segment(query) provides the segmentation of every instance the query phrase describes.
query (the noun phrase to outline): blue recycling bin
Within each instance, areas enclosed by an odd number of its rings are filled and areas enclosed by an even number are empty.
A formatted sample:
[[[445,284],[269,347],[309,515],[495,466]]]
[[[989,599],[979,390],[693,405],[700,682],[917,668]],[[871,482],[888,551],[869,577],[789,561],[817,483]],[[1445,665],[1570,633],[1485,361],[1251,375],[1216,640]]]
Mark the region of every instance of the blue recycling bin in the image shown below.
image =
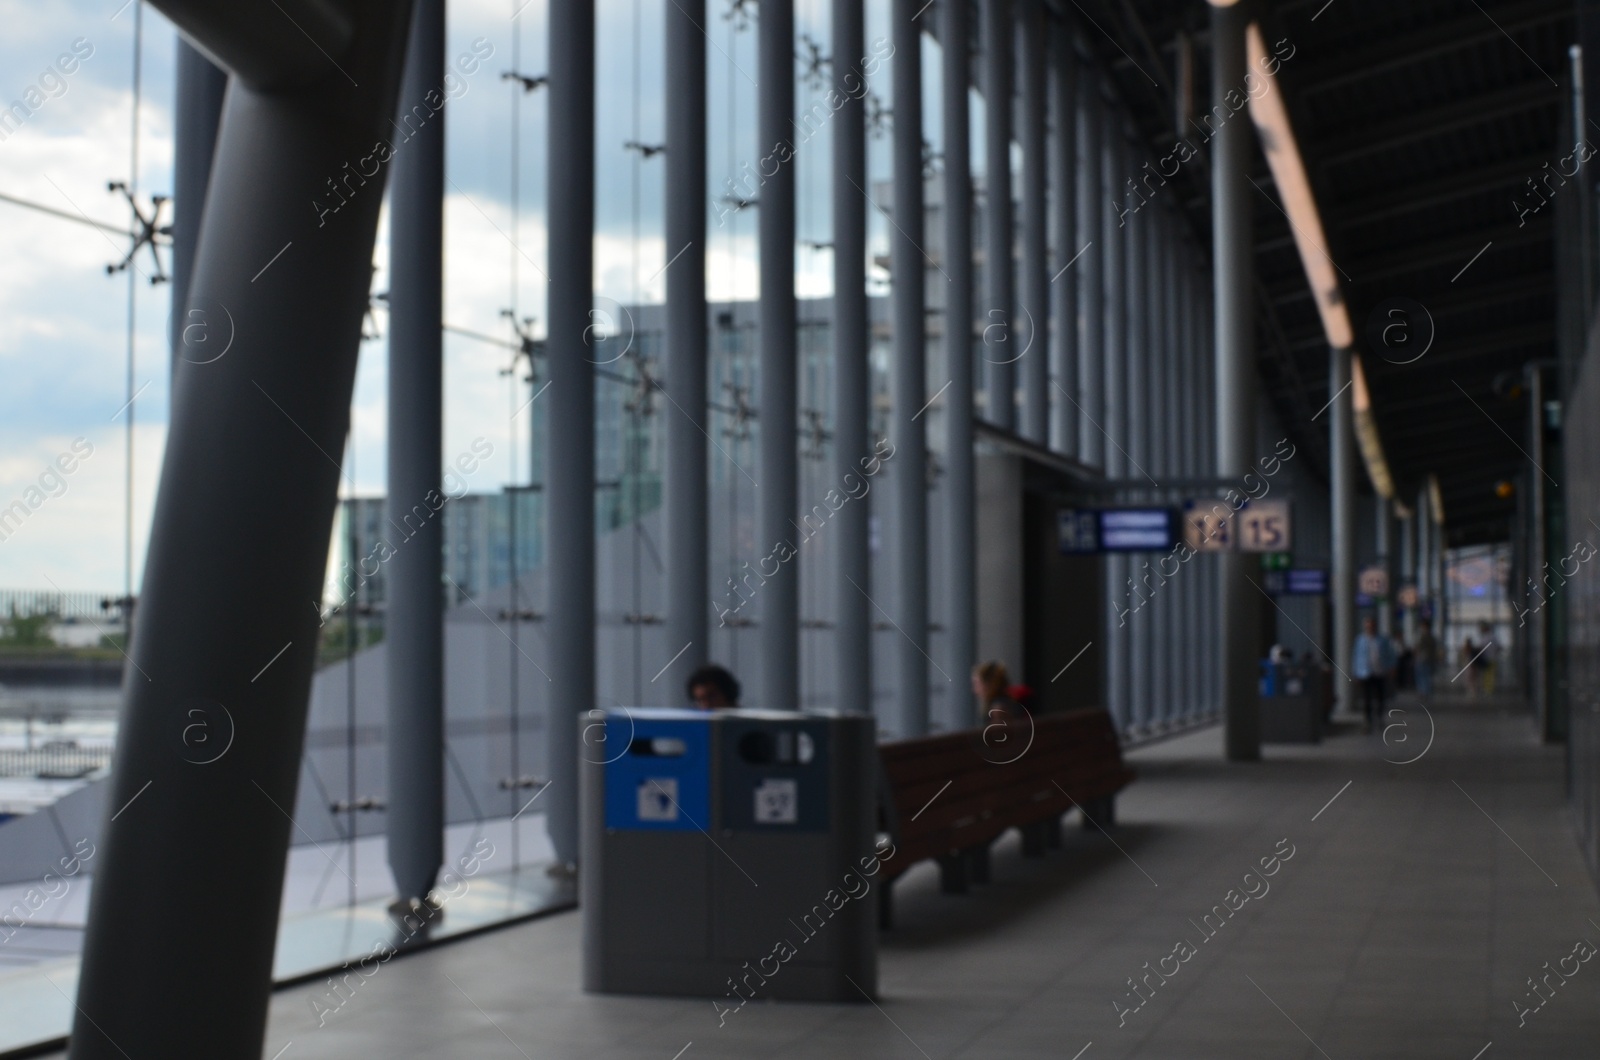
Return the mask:
[[[712,712],[666,708],[597,710],[580,743],[581,799],[580,893],[584,928],[584,982],[591,991],[710,997],[739,1008],[750,999],[862,1000],[862,991],[875,992],[877,962],[876,749],[872,720],[864,716],[732,710]]]

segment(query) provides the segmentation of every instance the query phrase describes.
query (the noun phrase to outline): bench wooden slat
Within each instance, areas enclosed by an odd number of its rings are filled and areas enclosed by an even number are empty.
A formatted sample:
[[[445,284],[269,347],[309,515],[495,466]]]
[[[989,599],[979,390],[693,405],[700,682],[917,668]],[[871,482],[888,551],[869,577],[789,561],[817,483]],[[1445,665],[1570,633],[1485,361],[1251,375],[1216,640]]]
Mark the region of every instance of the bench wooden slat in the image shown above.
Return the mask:
[[[1012,761],[1003,760],[1010,750],[998,745],[984,746],[984,729],[974,729],[882,744],[879,748],[895,832],[896,856],[886,868],[891,879],[924,858],[943,858],[965,850],[985,847],[1012,827],[1025,827],[1055,818],[1084,803],[1111,798],[1136,777],[1123,763],[1115,729],[1106,711],[1089,709],[1032,719],[1031,743]],[[1010,739],[1025,739],[1028,730],[1018,725]]]

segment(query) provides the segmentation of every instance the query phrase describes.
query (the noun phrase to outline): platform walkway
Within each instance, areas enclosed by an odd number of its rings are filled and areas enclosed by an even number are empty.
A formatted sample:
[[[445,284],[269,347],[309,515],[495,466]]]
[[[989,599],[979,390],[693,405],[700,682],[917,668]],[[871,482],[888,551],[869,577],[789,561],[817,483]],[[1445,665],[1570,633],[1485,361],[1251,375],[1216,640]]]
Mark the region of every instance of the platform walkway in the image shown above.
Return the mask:
[[[1069,827],[1066,848],[1041,861],[1022,859],[1014,835],[996,848],[993,883],[965,896],[940,895],[932,865],[918,868],[899,883],[896,932],[884,939],[879,1002],[859,1005],[750,1004],[720,1024],[711,1001],[589,996],[579,988],[579,917],[566,913],[389,963],[320,1024],[312,1003],[339,1005],[315,984],[275,994],[265,1058],[579,1058],[645,1060],[728,1058],[1161,1058],[1563,1058],[1600,1055],[1600,961],[1581,963],[1540,1008],[1519,1019],[1513,1001],[1532,1008],[1529,984],[1585,940],[1600,945],[1600,900],[1573,841],[1562,797],[1562,749],[1540,747],[1511,703],[1457,702],[1435,708],[1436,739],[1421,759],[1399,766],[1423,748],[1429,717],[1411,705],[1407,745],[1350,732],[1315,747],[1271,747],[1261,765],[1226,766],[1215,727],[1137,750],[1128,756],[1142,776],[1121,800],[1115,840]],[[1201,919],[1275,849],[1293,853],[1248,901],[1206,942]],[[1162,982],[1152,975],[1142,1004],[1129,985],[1185,941],[1196,951]]]

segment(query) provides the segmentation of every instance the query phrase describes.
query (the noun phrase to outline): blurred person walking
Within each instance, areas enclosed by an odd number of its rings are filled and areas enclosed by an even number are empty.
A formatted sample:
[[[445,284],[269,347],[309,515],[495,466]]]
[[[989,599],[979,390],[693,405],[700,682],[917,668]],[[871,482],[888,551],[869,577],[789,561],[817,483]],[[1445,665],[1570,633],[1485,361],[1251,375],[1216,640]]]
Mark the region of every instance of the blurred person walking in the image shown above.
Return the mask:
[[[1414,667],[1415,685],[1417,693],[1425,699],[1432,695],[1435,668],[1440,660],[1440,645],[1431,628],[1431,620],[1421,619],[1418,627],[1417,642],[1414,649]]]
[[[1357,636],[1353,645],[1352,672],[1362,685],[1365,731],[1369,734],[1373,731],[1374,721],[1384,710],[1387,691],[1387,682],[1392,676],[1395,665],[1394,645],[1390,638],[1377,632],[1375,618],[1367,617],[1363,622],[1362,633]]]

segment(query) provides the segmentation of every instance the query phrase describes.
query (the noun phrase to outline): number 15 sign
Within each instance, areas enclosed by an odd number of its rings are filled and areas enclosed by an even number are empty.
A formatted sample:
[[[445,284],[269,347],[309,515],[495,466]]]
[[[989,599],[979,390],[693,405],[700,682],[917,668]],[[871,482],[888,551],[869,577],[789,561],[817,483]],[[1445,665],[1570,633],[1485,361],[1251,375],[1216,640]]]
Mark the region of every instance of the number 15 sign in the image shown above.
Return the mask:
[[[1185,542],[1194,551],[1286,552],[1292,549],[1291,524],[1288,501],[1283,500],[1251,501],[1242,511],[1234,512],[1226,502],[1217,502],[1206,508],[1199,502],[1192,502],[1185,514]]]

